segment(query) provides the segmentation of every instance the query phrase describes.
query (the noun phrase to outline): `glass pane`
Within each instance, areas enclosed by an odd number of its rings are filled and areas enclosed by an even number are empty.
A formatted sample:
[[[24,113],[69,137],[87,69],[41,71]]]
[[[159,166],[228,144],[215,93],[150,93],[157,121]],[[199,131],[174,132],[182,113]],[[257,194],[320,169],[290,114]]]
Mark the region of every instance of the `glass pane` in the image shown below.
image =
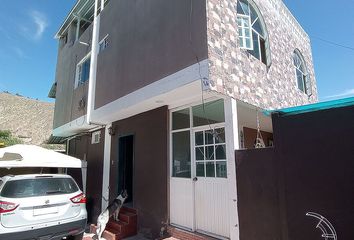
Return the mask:
[[[237,23],[239,27],[242,26],[242,18],[241,17],[237,17]]]
[[[296,72],[298,84],[298,88],[302,91],[304,91],[303,75],[297,68],[296,71]]]
[[[245,28],[250,28],[250,21],[249,17],[245,17],[243,18],[242,19],[244,29]]]
[[[208,160],[214,160],[214,154],[215,156],[214,151],[214,146],[206,146],[205,149],[205,159]]]
[[[207,162],[206,165],[206,177],[215,177],[215,163],[213,162]]]
[[[253,24],[252,28],[262,36],[265,37],[264,34],[263,28],[259,19]]]
[[[204,164],[203,162],[197,162],[196,165],[196,176],[201,177],[205,177],[205,173]]]
[[[246,48],[250,49],[251,47],[251,41],[248,37],[246,40]]]
[[[172,143],[173,147],[172,151],[173,155],[173,171],[172,176],[174,177],[189,178],[191,177],[191,168],[190,147],[190,132],[188,131],[182,131],[184,132],[173,133],[172,136]]]
[[[223,99],[222,99],[215,101],[206,103],[201,105],[196,106],[192,108],[193,114],[193,126],[199,126],[217,123],[223,122],[225,121],[224,112],[224,104]]]
[[[73,193],[79,190],[75,182],[70,178],[39,178],[37,179],[28,179],[8,181],[4,186],[1,193],[1,196],[7,198],[23,198],[40,196],[51,195],[56,195]]]
[[[259,38],[257,33],[253,31],[253,50],[249,50],[248,52],[258,59],[260,60],[260,51],[259,42]]]
[[[219,177],[223,178],[227,178],[227,166],[226,161],[221,161],[223,162],[216,162],[216,176]]]
[[[216,136],[215,139],[215,143],[225,143],[225,129],[223,128],[217,128],[219,129],[215,129]]]
[[[178,111],[172,113],[172,129],[174,130],[178,129],[189,128],[190,127],[189,108]]]
[[[250,7],[250,12],[251,22],[253,23],[258,17],[258,15],[256,11],[252,6],[253,5],[249,5]]]
[[[216,154],[216,158],[217,160],[221,160],[226,159],[226,145],[222,144],[224,145],[217,145],[215,146],[216,150],[215,149]]]
[[[200,145],[204,145],[203,131],[199,131],[201,132],[196,132],[195,135],[195,143],[197,146]]]
[[[205,144],[212,144],[214,143],[213,138],[213,131],[211,130],[207,130],[209,131],[205,131]]]
[[[250,38],[250,30],[251,29],[247,28],[245,30],[245,37]]]
[[[205,154],[204,153],[204,147],[197,147],[195,148],[196,160],[202,160],[206,159],[204,157]]]
[[[240,48],[245,48],[244,44],[243,37],[239,37],[239,42]]]
[[[238,1],[237,4],[237,13],[240,14],[245,14],[241,6],[240,1]]]
[[[239,0],[241,7],[245,15],[250,15],[250,11],[248,6],[248,2],[243,0]]]

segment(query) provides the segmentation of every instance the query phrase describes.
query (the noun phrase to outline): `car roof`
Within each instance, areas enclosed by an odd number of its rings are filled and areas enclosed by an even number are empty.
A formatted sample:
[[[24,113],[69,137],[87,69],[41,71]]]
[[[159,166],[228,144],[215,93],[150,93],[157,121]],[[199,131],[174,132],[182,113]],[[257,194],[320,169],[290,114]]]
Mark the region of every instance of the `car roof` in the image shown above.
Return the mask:
[[[18,180],[27,179],[44,178],[71,178],[71,176],[70,175],[62,174],[25,174],[23,175],[9,175],[2,177],[2,179],[5,183],[7,181]]]

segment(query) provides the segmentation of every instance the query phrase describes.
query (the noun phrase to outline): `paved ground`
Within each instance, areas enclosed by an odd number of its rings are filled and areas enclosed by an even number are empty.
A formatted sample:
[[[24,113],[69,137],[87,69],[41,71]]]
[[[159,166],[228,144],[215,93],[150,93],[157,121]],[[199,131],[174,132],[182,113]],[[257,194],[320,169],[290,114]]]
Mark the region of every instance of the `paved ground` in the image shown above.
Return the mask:
[[[124,239],[127,240],[147,240],[147,238],[143,237],[143,236],[139,234],[137,235],[132,237],[126,238]],[[92,238],[93,234],[87,234],[85,233],[83,240],[92,240]],[[168,238],[165,240],[179,240],[175,238],[170,237],[172,238]],[[101,239],[103,240],[103,238]]]

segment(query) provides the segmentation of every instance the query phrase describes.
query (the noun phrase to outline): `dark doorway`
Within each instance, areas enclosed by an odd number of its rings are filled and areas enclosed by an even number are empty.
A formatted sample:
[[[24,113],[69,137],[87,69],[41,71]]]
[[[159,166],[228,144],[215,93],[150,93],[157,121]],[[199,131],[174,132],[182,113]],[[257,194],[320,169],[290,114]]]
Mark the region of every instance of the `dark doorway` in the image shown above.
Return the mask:
[[[128,194],[128,198],[126,199],[125,203],[131,203],[133,200],[133,167],[134,145],[134,138],[133,134],[128,136],[120,137],[118,142],[119,146],[118,165],[118,194],[119,194],[125,189],[126,189]]]

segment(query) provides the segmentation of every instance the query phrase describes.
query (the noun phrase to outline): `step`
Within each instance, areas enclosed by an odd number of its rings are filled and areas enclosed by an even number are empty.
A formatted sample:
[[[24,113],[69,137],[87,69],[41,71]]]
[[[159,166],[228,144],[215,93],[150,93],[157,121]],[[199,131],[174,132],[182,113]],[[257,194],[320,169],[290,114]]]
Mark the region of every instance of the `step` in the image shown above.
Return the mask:
[[[120,212],[129,212],[135,214],[137,214],[137,210],[129,207],[123,206],[122,206],[120,210]]]
[[[103,238],[107,240],[118,240],[123,238],[118,234],[113,232],[112,229],[108,229],[106,228],[102,235]],[[96,226],[92,224],[90,227],[90,232],[92,233],[96,233]]]
[[[121,239],[126,237],[135,236],[137,233],[137,225],[135,224],[130,224],[123,222],[120,221],[118,222],[110,220],[107,224],[105,231],[104,231],[102,236],[106,238],[108,240],[108,238],[111,239]],[[96,233],[96,228],[98,228],[94,225],[90,225],[90,232],[92,233]]]
[[[111,220],[107,223],[107,227],[112,228],[110,229],[115,229],[121,233],[125,230],[124,229],[128,227],[128,223],[120,221],[117,221],[119,222],[109,219]]]
[[[129,212],[120,212],[119,215],[119,220],[125,222],[129,224],[137,224],[137,214]]]

